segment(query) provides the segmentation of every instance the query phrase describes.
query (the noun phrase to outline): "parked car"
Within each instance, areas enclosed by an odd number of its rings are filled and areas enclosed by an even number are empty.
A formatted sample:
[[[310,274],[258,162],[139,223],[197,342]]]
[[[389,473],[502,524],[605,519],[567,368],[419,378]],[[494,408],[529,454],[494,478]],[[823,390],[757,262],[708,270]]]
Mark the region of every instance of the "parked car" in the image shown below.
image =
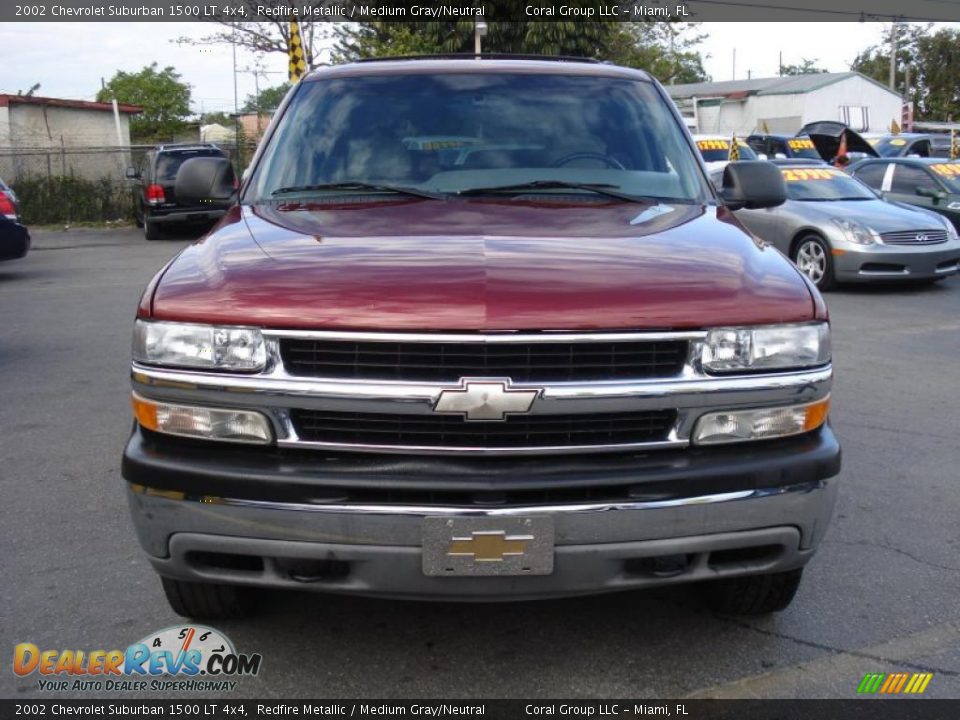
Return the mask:
[[[29,232],[25,226],[3,214],[0,218],[0,261],[18,259],[27,255],[31,245],[31,240]]]
[[[133,180],[133,199],[136,225],[143,228],[146,240],[155,240],[164,237],[164,230],[173,227],[196,226],[210,227],[225,214],[231,203],[231,198],[199,203],[186,203],[176,197],[175,180],[178,169],[188,159],[201,157],[227,159],[227,154],[213,143],[189,143],[160,145],[145,154],[139,166],[127,168],[126,177]],[[229,171],[232,179],[233,173],[232,166]]]
[[[938,280],[957,272],[960,259],[960,239],[954,226],[938,215],[902,204],[886,202],[868,187],[838,169],[797,166],[779,166],[786,183],[787,201],[781,206],[769,209],[741,209],[735,214],[751,231],[792,259],[803,273],[821,289],[830,289],[838,282],[857,282],[903,280]],[[721,177],[714,175],[715,182],[721,182]]]
[[[284,588],[420,599],[509,600],[584,594],[702,581],[707,602],[726,612],[765,613],[787,607],[828,524],[837,491],[840,449],[827,421],[832,374],[827,309],[816,288],[781,255],[742,229],[729,208],[763,208],[784,202],[784,181],[774,164],[748,161],[728,164],[724,192],[715,193],[670,97],[648,73],[602,63],[498,58],[369,60],[312,70],[289,93],[254,158],[236,204],[210,236],[180,253],[148,284],[135,320],[132,373],[135,422],[121,465],[135,528],[175,612],[197,618],[243,613],[245,588]],[[184,162],[176,178],[176,195],[192,202],[230,197],[223,158],[199,157]]]
[[[10,220],[18,222],[20,221],[19,205],[16,195],[12,189],[0,177],[0,214]]]
[[[950,137],[946,135],[939,135],[903,133],[866,138],[881,157],[929,157],[948,158],[950,149]]]
[[[26,256],[31,246],[31,240],[28,229],[21,224],[17,198],[13,190],[0,178],[0,261],[18,259]]]
[[[825,161],[832,164],[836,159],[841,149],[841,141],[845,137],[846,147],[846,156],[851,161],[866,157],[879,157],[878,153],[866,139],[843,123],[836,121],[817,121],[806,125],[798,132],[798,136],[806,136],[810,138],[821,158]]]
[[[754,134],[746,137],[746,142],[758,155],[762,155],[769,159],[802,159],[823,160],[809,137],[801,136],[791,136],[779,134]]]
[[[947,161],[937,158],[891,158],[881,159],[861,160],[846,169],[849,173],[881,194],[884,199],[921,207],[938,213],[949,219],[956,229],[960,230],[960,161]]]
[[[698,150],[707,167],[708,171],[722,169],[730,159],[730,151],[732,143],[732,136],[708,135],[698,134],[693,136]],[[758,156],[744,140],[738,138],[737,143],[740,160],[757,160]]]

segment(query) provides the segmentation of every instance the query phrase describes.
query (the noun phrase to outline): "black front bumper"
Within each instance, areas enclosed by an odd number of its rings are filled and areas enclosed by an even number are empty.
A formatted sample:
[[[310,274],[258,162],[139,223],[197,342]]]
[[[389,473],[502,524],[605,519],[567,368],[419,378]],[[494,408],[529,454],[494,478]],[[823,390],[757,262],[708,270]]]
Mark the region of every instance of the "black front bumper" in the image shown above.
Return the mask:
[[[411,503],[473,505],[524,504],[548,502],[665,500],[734,491],[770,489],[823,481],[840,472],[841,449],[829,425],[810,434],[787,439],[722,447],[607,455],[471,458],[382,455],[281,450],[175,440],[135,428],[123,453],[122,475],[130,484],[191,495],[280,502]]]

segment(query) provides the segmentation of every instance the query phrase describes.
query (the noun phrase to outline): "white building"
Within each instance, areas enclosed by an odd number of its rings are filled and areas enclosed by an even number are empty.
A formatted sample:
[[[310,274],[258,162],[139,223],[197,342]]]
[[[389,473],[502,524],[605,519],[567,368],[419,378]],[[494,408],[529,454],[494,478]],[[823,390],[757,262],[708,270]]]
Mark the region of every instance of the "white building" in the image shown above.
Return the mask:
[[[766,129],[772,133],[794,134],[804,125],[813,121],[838,120],[861,132],[887,132],[894,120],[901,124],[902,102],[900,95],[880,83],[857,72],[843,72],[676,85],[665,87],[694,133],[706,134],[736,134],[743,136]]]
[[[115,118],[112,104],[77,100],[0,94],[0,177],[12,184],[21,176],[48,176],[73,174],[91,180],[107,176],[123,178],[123,163],[128,162],[130,140],[129,119],[131,115],[143,112],[139,106],[120,104]]]

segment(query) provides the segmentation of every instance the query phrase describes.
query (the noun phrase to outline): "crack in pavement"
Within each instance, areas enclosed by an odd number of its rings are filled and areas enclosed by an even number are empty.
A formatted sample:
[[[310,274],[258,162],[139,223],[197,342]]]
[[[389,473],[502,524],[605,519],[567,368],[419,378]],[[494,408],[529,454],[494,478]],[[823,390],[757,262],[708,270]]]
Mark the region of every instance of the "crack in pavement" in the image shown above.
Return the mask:
[[[848,656],[875,661],[884,664],[893,664],[897,666],[925,672],[931,672],[951,677],[960,677],[960,671],[890,658],[868,652],[837,647],[796,637],[786,633],[761,628],[746,622],[740,621],[728,616],[717,615],[718,618],[743,629],[750,630],[760,634],[789,641],[799,645],[825,651],[838,656]]]
[[[915,561],[915,562],[935,568],[955,572],[960,572],[960,567],[944,565],[923,559],[903,549],[890,545],[865,540],[853,541],[837,540],[825,538],[822,544],[836,544],[874,547],[891,551],[901,554]]]

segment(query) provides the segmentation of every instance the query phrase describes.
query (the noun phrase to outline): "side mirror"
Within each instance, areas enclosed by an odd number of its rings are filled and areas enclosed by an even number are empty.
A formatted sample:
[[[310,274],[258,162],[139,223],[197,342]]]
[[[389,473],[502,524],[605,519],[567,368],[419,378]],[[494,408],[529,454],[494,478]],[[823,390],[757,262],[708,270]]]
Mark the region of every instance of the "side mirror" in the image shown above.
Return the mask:
[[[125,174],[126,179],[135,179],[139,177],[139,173],[136,167],[126,167]]]
[[[935,188],[925,186],[921,186],[916,188],[915,192],[918,196],[930,198],[936,201],[942,200],[946,197],[946,193]]]
[[[778,167],[772,163],[761,161],[742,161],[728,164],[724,169],[722,187],[719,194],[727,207],[732,210],[747,209],[757,209],[780,206],[786,199],[786,187],[781,173]]]
[[[213,201],[221,202],[230,200],[235,191],[234,184],[235,176],[232,164],[228,159],[220,157],[200,157],[187,160],[181,165],[177,173],[174,185],[174,192],[179,202],[200,204]]]

